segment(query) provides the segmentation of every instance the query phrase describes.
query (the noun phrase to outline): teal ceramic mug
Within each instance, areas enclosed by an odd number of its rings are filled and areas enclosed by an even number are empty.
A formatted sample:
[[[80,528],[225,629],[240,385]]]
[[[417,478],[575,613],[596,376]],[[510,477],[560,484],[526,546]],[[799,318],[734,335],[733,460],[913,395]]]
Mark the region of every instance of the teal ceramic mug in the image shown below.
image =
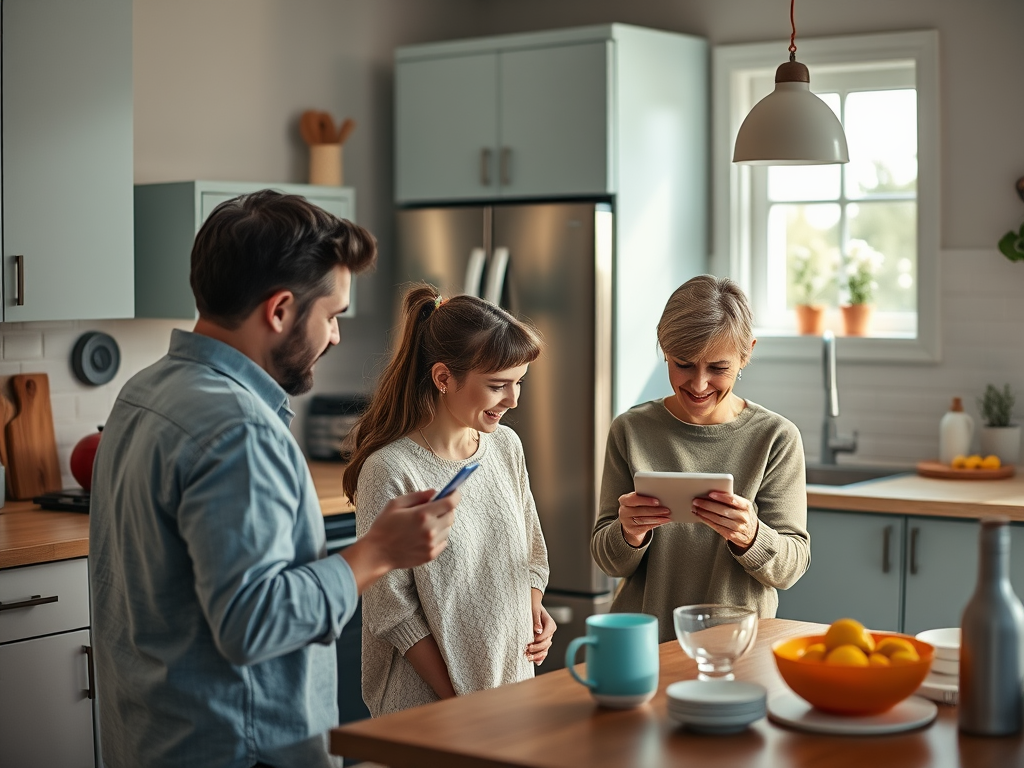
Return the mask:
[[[618,708],[626,708],[638,706],[650,700],[658,688],[659,662],[657,617],[639,613],[612,613],[589,616],[586,620],[587,635],[573,639],[566,650],[566,665],[574,679],[589,688],[594,699],[602,705]],[[575,669],[576,657],[580,648],[586,646],[586,679],[580,677]]]

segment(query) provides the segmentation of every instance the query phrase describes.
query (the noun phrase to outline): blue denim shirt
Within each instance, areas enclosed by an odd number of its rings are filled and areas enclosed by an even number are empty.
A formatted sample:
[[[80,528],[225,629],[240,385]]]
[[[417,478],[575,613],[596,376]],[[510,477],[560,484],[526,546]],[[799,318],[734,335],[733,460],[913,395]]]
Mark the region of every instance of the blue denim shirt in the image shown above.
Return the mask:
[[[174,330],[168,355],[132,378],[123,388],[102,433],[93,473],[89,558],[101,746],[106,768],[206,766],[247,768],[260,760],[280,768],[338,765],[327,753],[327,731],[337,723],[335,640],[357,605],[357,588],[349,565],[339,556],[326,556],[323,518],[307,464],[288,427],[292,417],[285,392],[265,371],[240,352],[210,337]]]

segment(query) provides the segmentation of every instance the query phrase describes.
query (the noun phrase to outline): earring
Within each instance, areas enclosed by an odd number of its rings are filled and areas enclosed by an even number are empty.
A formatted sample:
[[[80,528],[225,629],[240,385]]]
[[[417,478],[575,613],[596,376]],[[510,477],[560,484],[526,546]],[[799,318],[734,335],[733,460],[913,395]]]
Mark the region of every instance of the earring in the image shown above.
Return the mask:
[[[737,381],[742,380],[742,376],[743,370],[742,368],[738,370],[737,377]]]
[[[442,386],[440,389],[440,391],[442,395],[446,395],[447,391],[447,390],[446,386]]]

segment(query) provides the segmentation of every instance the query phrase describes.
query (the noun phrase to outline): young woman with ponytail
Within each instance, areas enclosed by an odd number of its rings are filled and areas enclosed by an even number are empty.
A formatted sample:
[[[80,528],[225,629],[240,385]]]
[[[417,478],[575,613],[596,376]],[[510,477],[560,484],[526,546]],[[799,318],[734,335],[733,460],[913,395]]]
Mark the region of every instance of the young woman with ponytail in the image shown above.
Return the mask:
[[[391,571],[363,594],[362,695],[373,717],[433,701],[527,679],[547,655],[556,625],[540,603],[548,579],[547,555],[519,438],[500,419],[517,404],[524,375],[542,350],[537,332],[504,310],[480,298],[464,295],[443,299],[431,285],[414,285],[404,297],[401,335],[366,411],[353,432],[352,456],[344,475],[344,491],[354,501],[359,535],[365,532],[390,498],[416,490],[442,487],[462,466],[479,461],[480,467],[463,485],[447,547],[434,562],[412,569]]]

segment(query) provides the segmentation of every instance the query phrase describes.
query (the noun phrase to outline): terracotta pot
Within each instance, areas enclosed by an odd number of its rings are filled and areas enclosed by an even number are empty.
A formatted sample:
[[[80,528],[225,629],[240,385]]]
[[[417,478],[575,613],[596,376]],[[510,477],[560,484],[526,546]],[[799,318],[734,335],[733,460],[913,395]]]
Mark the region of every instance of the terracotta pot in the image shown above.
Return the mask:
[[[821,336],[824,331],[825,307],[820,305],[807,305],[799,304],[795,306],[797,332],[802,335],[810,335]]]
[[[865,336],[869,334],[871,318],[874,306],[866,304],[855,304],[853,305],[845,305],[841,307],[844,329],[845,336]]]

